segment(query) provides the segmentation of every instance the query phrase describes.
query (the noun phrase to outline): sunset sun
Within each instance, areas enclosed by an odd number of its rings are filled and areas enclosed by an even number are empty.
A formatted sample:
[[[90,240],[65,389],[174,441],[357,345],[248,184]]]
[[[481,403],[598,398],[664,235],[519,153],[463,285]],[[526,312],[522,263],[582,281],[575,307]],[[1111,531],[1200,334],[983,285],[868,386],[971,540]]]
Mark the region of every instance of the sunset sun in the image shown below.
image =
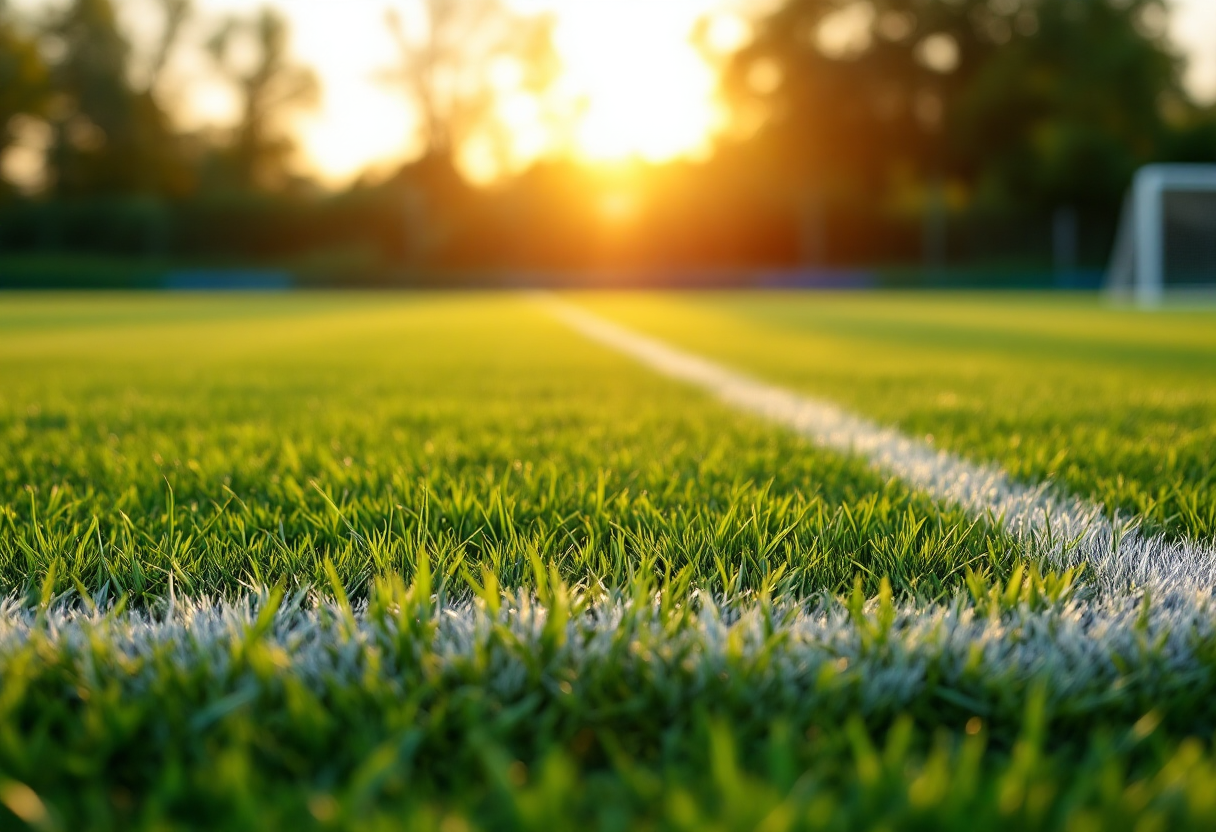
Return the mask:
[[[713,69],[689,39],[697,15],[696,4],[682,3],[625,2],[565,4],[556,30],[556,44],[565,66],[561,86],[582,97],[584,106],[572,137],[574,154],[593,162],[638,157],[655,163],[705,150],[719,117]]]

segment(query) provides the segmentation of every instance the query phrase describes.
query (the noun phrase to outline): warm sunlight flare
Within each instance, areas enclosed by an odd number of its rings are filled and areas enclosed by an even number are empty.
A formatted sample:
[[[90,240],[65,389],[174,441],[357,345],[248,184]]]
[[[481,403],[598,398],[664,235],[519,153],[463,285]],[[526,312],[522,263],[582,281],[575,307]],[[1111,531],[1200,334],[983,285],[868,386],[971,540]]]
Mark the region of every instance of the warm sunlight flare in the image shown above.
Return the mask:
[[[714,32],[730,34],[737,18],[722,11],[730,4],[716,0],[513,0],[508,4],[523,12],[552,13],[555,20],[554,42],[562,68],[549,100],[539,101],[524,94],[503,94],[498,109],[509,136],[507,158],[483,141],[471,141],[461,155],[461,164],[474,179],[490,181],[505,167],[518,167],[545,154],[563,154],[594,163],[638,158],[654,162],[704,154],[721,117],[712,56],[692,42],[697,23],[708,15]],[[418,152],[415,119],[399,93],[376,79],[394,60],[393,46],[384,25],[385,0],[293,0],[276,4],[291,18],[294,51],[316,68],[324,92],[320,107],[296,117],[302,156],[333,184],[347,181],[368,167],[385,167]],[[195,122],[222,121],[231,114],[222,88],[198,93],[189,105]],[[201,7],[210,14],[247,10],[253,4],[239,0],[202,0]],[[718,47],[730,45],[718,37]],[[396,3],[404,11],[410,4]]]
[[[719,117],[713,68],[690,40],[695,20],[707,11],[705,3],[685,2],[656,3],[651,0],[616,0],[612,3],[569,0],[559,8],[557,45],[565,66],[564,86],[583,99],[584,107],[573,136],[573,150],[585,159],[597,161],[637,157],[656,162],[705,151]]]

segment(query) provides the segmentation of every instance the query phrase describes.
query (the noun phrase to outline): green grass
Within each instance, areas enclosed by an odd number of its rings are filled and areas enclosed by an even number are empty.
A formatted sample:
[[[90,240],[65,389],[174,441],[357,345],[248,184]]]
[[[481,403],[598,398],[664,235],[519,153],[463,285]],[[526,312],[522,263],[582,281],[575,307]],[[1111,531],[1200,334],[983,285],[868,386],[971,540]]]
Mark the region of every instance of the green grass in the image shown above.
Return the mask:
[[[1072,492],[1146,521],[1167,533],[1207,540],[1216,539],[1216,311],[1173,309],[1157,314],[1107,307],[1091,297],[1016,295],[856,295],[743,293],[694,296],[590,296],[576,299],[616,320],[765,378],[836,401],[973,459],[993,461],[1026,481],[1056,480]]]
[[[618,597],[597,603],[559,583],[544,581],[537,606],[525,596],[487,591],[475,606],[437,608],[425,579],[411,587],[384,581],[363,616],[341,602],[313,613],[294,600],[262,599],[258,608],[187,607],[161,624],[119,615],[71,618],[53,604],[22,613],[10,606],[0,627],[0,664],[6,681],[0,703],[0,800],[65,829],[282,828],[674,829],[1081,829],[1208,828],[1216,814],[1216,761],[1206,743],[1187,736],[1216,724],[1216,630],[1209,622],[1174,644],[1168,629],[1127,627],[1116,615],[1091,631],[1060,600],[1012,598],[986,620],[968,622],[965,605],[935,611],[896,607],[888,595],[868,608],[853,602],[808,615],[777,604],[729,608]],[[976,650],[1009,637],[1033,649],[1043,672],[1029,674],[1012,649]],[[1085,673],[1104,631],[1122,630],[1099,674]],[[1185,673],[1175,669],[1182,653],[1194,659]]]
[[[0,482],[0,589],[24,590],[60,562],[57,587],[132,593],[137,599],[165,595],[171,575],[177,592],[193,595],[231,594],[259,584],[324,585],[327,558],[355,596],[378,574],[412,575],[420,552],[432,553],[450,591],[460,593],[464,572],[488,564],[505,586],[528,586],[533,552],[572,582],[620,586],[638,571],[685,577],[692,585],[726,594],[764,587],[799,597],[848,587],[861,572],[871,593],[885,575],[901,590],[934,597],[960,585],[967,568],[1005,576],[1021,557],[1006,535],[879,477],[858,462],[814,451],[801,441],[663,380],[569,332],[529,300],[429,298],[236,300],[188,299],[16,300],[5,305],[0,360],[6,395],[0,406],[0,444],[7,459]]]
[[[49,829],[880,829],[1200,829],[1216,824],[1216,620],[1211,606],[1091,598],[1083,574],[1047,574],[998,526],[912,492],[859,461],[817,450],[789,432],[736,412],[573,334],[526,296],[98,296],[9,295],[0,306],[0,588],[13,597],[0,608],[0,824]],[[574,301],[767,378],[822,395],[1033,480],[1045,477],[1179,534],[1212,537],[1216,342],[1210,315],[1132,316],[1076,300],[742,295],[574,297]]]

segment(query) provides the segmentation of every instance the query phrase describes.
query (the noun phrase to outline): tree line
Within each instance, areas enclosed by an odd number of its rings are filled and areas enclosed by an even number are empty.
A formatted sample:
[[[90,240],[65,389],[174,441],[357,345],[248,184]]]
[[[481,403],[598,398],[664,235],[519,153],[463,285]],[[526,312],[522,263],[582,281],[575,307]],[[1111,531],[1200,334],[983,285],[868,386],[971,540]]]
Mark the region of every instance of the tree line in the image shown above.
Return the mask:
[[[177,125],[163,76],[195,12],[190,0],[158,0],[160,30],[137,44],[121,26],[114,0],[69,0],[33,18],[0,3],[0,152],[7,164],[34,143],[41,149],[42,186],[35,193],[0,174],[0,256],[69,252],[187,262],[286,264],[305,272],[356,279],[411,272],[627,270],[637,272],[912,262],[1041,262],[1049,256],[1051,229],[1069,217],[1082,262],[1097,262],[1105,253],[1124,191],[1136,166],[1155,160],[1216,161],[1216,111],[1193,100],[1182,85],[1183,61],[1165,35],[1168,10],[1161,0],[787,0],[754,21],[752,36],[721,66],[721,94],[731,116],[709,159],[656,165],[634,163],[609,172],[550,157],[484,188],[468,184],[455,162],[466,143],[497,136],[489,67],[505,55],[516,61],[529,88],[540,93],[560,72],[548,18],[515,14],[495,0],[419,0],[426,26],[413,30],[390,11],[384,19],[400,55],[381,80],[398,88],[419,117],[421,154],[389,176],[330,193],[292,171],[289,115],[317,100],[317,77],[291,57],[288,23],[271,8],[220,20],[203,43],[207,59],[238,97],[240,115],[232,129],[187,132]]]

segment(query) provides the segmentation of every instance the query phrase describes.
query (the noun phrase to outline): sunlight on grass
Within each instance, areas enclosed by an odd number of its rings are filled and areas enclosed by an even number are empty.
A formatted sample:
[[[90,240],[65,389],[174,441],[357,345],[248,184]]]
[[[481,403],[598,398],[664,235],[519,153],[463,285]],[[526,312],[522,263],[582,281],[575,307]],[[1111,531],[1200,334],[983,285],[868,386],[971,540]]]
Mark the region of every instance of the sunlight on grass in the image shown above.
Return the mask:
[[[725,294],[695,296],[599,295],[575,299],[612,318],[767,379],[825,397],[972,459],[995,462],[1016,477],[1033,482],[1051,479],[1114,510],[1145,517],[1151,527],[1210,541],[1216,532],[1216,313],[1178,310],[1154,314],[1105,307],[1089,299],[1036,296],[899,295]]]
[[[1085,570],[1047,571],[993,521],[937,504],[855,459],[829,453],[578,337],[528,298],[483,296],[114,297],[12,297],[0,310],[0,586],[0,827],[19,821],[37,829],[833,829],[1205,829],[1216,823],[1216,603],[1211,594],[1162,601],[1142,592],[1098,595]],[[1211,529],[1212,337],[1201,315],[1166,322],[1090,308],[943,298],[934,307],[873,299],[774,296],[618,297],[578,298],[605,314],[770,379],[826,396],[1030,479],[1048,476],[1182,535]]]

